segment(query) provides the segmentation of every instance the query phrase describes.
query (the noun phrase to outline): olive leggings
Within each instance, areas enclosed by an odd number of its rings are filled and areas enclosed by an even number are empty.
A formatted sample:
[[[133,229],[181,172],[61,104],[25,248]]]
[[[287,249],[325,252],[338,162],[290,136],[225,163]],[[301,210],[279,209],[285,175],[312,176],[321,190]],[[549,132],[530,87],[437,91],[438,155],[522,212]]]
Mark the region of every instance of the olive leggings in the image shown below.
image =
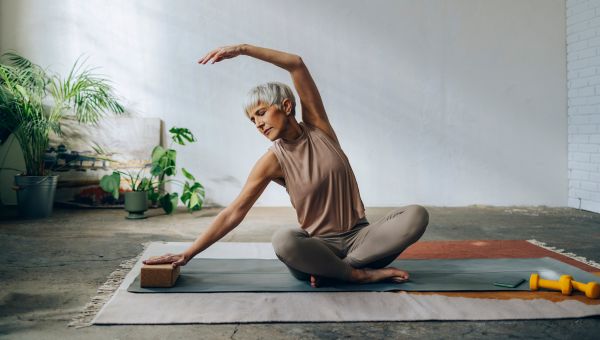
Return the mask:
[[[286,264],[293,276],[300,280],[307,280],[313,275],[349,281],[352,268],[381,268],[387,266],[395,259],[409,246],[417,241],[424,233],[429,220],[429,215],[426,209],[419,205],[410,205],[393,210],[376,222],[371,224],[365,219],[360,220],[351,230],[341,233],[316,236],[310,236],[305,230],[298,228],[277,230],[273,236],[272,243],[276,254],[280,260]]]

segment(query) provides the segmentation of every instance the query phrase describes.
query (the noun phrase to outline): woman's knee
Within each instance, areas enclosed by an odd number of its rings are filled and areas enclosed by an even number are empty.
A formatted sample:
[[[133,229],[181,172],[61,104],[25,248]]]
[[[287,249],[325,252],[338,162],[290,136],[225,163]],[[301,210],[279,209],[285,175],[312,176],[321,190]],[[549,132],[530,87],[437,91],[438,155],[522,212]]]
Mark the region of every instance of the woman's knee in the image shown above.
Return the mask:
[[[429,214],[426,208],[420,205],[415,204],[411,205],[407,208],[410,212],[413,217],[413,224],[417,230],[418,233],[422,234],[425,230],[429,222]]]
[[[420,205],[416,204],[409,206],[413,211],[413,213],[419,221],[423,224],[427,225],[429,220],[429,214],[426,208]]]
[[[272,237],[272,244],[275,252],[278,257],[282,259],[287,259],[294,258],[300,250],[299,244],[303,238],[308,237],[308,233],[301,229],[292,229],[288,228],[286,229],[280,229],[275,232]]]

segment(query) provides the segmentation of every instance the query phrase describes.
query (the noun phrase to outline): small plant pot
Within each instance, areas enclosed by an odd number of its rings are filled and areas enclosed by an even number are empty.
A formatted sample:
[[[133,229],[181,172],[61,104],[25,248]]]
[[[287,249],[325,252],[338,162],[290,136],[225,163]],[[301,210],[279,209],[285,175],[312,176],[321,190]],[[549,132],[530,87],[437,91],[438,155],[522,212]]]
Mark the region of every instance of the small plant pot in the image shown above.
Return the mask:
[[[16,175],[14,179],[15,186],[13,187],[17,192],[18,209],[21,217],[28,218],[42,218],[50,216],[52,211],[58,176],[28,176]]]
[[[125,193],[125,210],[130,213],[125,217],[128,219],[143,219],[147,217],[143,213],[148,210],[148,195],[146,191],[134,191]]]

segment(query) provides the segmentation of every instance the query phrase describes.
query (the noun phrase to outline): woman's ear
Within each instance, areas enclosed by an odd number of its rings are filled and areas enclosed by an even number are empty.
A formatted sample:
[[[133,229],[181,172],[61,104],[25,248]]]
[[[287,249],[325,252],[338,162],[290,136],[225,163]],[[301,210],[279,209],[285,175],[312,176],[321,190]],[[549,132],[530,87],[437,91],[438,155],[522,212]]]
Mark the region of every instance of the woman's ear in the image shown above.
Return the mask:
[[[286,98],[286,99],[283,100],[282,103],[284,111],[288,117],[291,113],[292,109],[292,105],[290,100]]]

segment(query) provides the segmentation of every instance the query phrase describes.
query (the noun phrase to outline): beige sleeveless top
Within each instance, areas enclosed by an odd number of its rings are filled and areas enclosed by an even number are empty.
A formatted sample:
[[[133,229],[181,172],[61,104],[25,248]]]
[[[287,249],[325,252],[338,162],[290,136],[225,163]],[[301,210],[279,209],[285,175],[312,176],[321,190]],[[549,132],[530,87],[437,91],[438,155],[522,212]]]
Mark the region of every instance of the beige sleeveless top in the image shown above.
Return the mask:
[[[299,124],[302,130],[301,134],[295,141],[276,140],[270,148],[276,156],[283,171],[284,182],[276,181],[285,187],[290,197],[291,205],[295,208],[300,226],[312,236],[343,232],[349,230],[358,223],[366,223],[364,206],[361,199],[357,183],[349,162],[340,145],[319,129],[301,122]]]

